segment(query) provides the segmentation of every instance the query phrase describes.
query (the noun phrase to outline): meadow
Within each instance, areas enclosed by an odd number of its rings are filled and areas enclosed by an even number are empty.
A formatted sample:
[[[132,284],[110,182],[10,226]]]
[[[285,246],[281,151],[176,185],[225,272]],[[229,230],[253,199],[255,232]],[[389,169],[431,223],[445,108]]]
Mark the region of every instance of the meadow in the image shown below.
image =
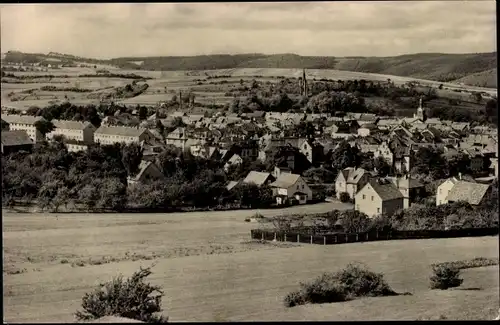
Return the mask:
[[[111,73],[134,74],[153,79],[147,80],[149,87],[147,91],[137,97],[115,101],[127,105],[155,105],[159,102],[168,100],[180,91],[193,91],[197,97],[196,101],[202,104],[223,105],[231,101],[232,97],[223,95],[228,89],[228,84],[208,84],[212,81],[216,83],[224,80],[228,83],[237,83],[242,79],[246,81],[253,80],[277,82],[279,77],[301,77],[302,69],[259,68],[236,68],[230,69],[195,71],[153,71],[122,69],[108,69]],[[40,76],[53,75],[53,78],[25,79],[18,83],[2,83],[2,104],[11,107],[21,110],[34,106],[42,107],[54,103],[60,103],[67,99],[74,104],[99,104],[99,95],[132,82],[130,79],[98,77],[100,78],[78,77],[85,74],[95,74],[96,70],[92,68],[66,68],[50,69],[46,72],[33,71],[27,72],[15,72],[19,76]],[[405,84],[410,81],[417,81],[423,86],[430,86],[436,88],[442,84],[443,88],[440,92],[450,98],[457,97],[467,99],[471,94],[456,92],[452,90],[482,91],[489,94],[496,95],[496,89],[460,85],[456,83],[448,83],[404,77],[380,74],[326,69],[307,69],[308,79],[317,79],[348,80],[361,79],[384,82],[389,79],[397,85]],[[63,88],[74,87],[93,91],[86,93],[79,93],[63,91],[52,91],[41,92],[40,87],[48,85]],[[228,76],[224,78],[204,80],[214,76]],[[29,90],[34,90],[30,95],[25,94]],[[6,96],[13,92],[14,96]]]
[[[4,284],[4,320],[8,322],[74,322],[73,314],[80,306],[83,295],[99,283],[121,274],[129,276],[141,266],[145,267],[154,264],[151,282],[162,285],[166,294],[163,301],[164,309],[172,321],[327,320],[415,320],[419,318],[476,319],[493,319],[498,311],[499,302],[498,279],[498,266],[463,270],[464,282],[461,289],[442,291],[432,291],[427,288],[431,263],[460,260],[478,257],[498,257],[498,237],[491,237],[374,242],[329,246],[283,243],[263,243],[250,241],[250,230],[259,225],[243,221],[257,211],[240,211],[152,214],[30,214],[3,212]],[[283,307],[283,297],[298,286],[299,282],[310,280],[323,272],[337,270],[352,262],[362,262],[374,271],[383,273],[393,289],[399,292],[412,292],[411,296],[368,298],[337,304],[311,305],[289,308]],[[298,213],[315,213],[350,207],[331,202],[279,210],[258,210],[264,216]]]

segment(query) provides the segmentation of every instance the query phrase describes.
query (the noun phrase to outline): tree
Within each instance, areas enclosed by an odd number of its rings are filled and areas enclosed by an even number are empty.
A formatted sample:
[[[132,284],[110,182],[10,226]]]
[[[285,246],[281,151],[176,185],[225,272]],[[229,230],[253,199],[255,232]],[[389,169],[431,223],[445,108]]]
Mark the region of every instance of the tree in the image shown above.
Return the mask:
[[[343,228],[346,233],[358,233],[366,231],[370,228],[371,222],[367,215],[358,211],[350,210],[352,211],[345,211],[341,213],[338,224]]]
[[[78,199],[81,204],[82,204],[86,207],[87,211],[91,211],[96,205],[97,202],[99,198],[99,191],[97,187],[93,184],[87,184],[78,192],[79,196]]]
[[[311,168],[305,171],[303,175],[305,177],[312,180],[315,183],[333,183],[335,180],[335,173],[323,167],[318,167],[320,168]]]
[[[432,267],[434,274],[430,279],[431,283],[429,288],[434,289],[447,290],[447,289],[460,286],[463,282],[463,279],[459,278],[460,273],[460,269],[446,265],[442,264],[434,265]]]
[[[48,121],[43,119],[38,121],[34,124],[35,127],[42,135],[44,137],[49,133],[55,129],[55,127],[51,121]]]
[[[2,131],[9,130],[9,124],[3,120],[1,120],[1,129]]]
[[[138,108],[138,112],[139,120],[144,120],[148,117],[147,116],[148,111],[146,106],[139,106]]]
[[[120,179],[115,177],[111,178],[107,178],[103,179],[100,183],[99,190],[99,199],[96,205],[102,209],[117,211],[121,211],[125,206],[127,201],[126,192],[126,185],[120,181]]]
[[[164,132],[165,128],[163,124],[160,120],[157,120],[155,126],[155,127],[162,136],[164,135]]]
[[[143,149],[140,145],[134,144],[123,146],[122,151],[122,162],[127,172],[127,176],[135,176],[138,171],[139,166],[143,156]]]
[[[86,294],[82,299],[82,305],[83,311],[76,311],[75,316],[80,320],[95,320],[107,316],[116,316],[128,318],[150,323],[166,323],[168,318],[162,315],[158,316],[157,313],[162,312],[161,305],[161,301],[164,294],[160,286],[152,285],[144,281],[152,272],[150,267],[143,269],[138,270],[129,278],[124,280],[122,276],[118,276],[111,281],[106,283],[102,283],[92,292]]]

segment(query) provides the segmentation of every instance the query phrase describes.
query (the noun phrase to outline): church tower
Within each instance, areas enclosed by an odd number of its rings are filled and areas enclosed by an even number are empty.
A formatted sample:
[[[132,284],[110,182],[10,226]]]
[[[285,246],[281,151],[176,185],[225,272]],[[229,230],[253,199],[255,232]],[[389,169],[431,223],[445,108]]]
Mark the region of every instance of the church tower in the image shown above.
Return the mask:
[[[301,95],[307,97],[308,95],[308,88],[306,76],[305,69],[303,69],[302,79],[300,81],[300,89]]]
[[[420,97],[419,104],[419,106],[417,110],[416,114],[414,114],[414,118],[417,118],[423,121],[427,120],[426,119],[426,116],[425,111],[423,107],[423,99],[424,98]]]

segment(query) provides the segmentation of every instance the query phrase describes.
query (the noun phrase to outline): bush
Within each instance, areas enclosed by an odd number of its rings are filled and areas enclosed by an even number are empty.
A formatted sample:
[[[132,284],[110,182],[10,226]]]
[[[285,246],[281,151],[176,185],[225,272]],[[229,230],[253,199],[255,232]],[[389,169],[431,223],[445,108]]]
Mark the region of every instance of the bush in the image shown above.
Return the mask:
[[[431,283],[429,288],[434,289],[446,290],[449,288],[458,287],[463,283],[463,279],[459,279],[460,269],[452,266],[440,264],[438,265],[434,265],[432,266],[434,274],[430,279]]]
[[[285,306],[290,307],[311,303],[328,303],[345,301],[354,299],[358,297],[369,297],[397,295],[383,279],[383,275],[375,273],[354,264],[349,264],[346,268],[336,273],[325,273],[321,276],[310,283],[301,283],[298,291],[292,292],[286,296],[284,300]]]
[[[166,323],[168,318],[162,315],[159,316],[154,314],[162,311],[161,306],[161,300],[163,293],[159,286],[154,286],[144,282],[145,278],[151,274],[151,267],[134,272],[133,276],[125,280],[120,276],[107,283],[101,284],[93,292],[85,294],[82,300],[82,306],[84,311],[77,311],[75,315],[78,320],[92,320],[101,318],[105,316],[113,316],[124,317],[150,323]]]
[[[346,192],[342,192],[341,194],[340,192],[339,198],[342,203],[345,203],[349,201],[350,199],[350,197],[348,193]]]

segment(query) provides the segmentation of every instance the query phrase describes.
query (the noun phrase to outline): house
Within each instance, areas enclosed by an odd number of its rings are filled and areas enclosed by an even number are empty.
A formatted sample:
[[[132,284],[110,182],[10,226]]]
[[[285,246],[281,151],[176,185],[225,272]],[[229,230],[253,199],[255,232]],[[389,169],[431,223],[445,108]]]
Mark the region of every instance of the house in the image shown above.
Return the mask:
[[[369,136],[378,132],[379,130],[377,126],[375,124],[371,123],[367,123],[367,124],[362,125],[357,131],[358,136],[364,137]]]
[[[382,158],[391,166],[393,165],[394,157],[394,155],[387,141],[383,141],[378,147],[376,151],[374,153],[374,157],[377,158],[381,157]]]
[[[340,198],[341,193],[345,192],[349,194],[349,199],[354,199],[356,194],[370,179],[370,174],[365,170],[361,168],[355,168],[349,167],[339,172],[335,181],[335,188],[337,199],[341,199]]]
[[[355,210],[364,213],[370,217],[374,217],[378,215],[383,214],[390,216],[400,209],[403,209],[404,203],[404,198],[402,194],[392,182],[380,179],[371,179],[355,196]]]
[[[36,122],[44,120],[44,118],[40,116],[34,116],[16,115],[12,114],[12,115],[7,114],[1,116],[1,119],[8,123],[10,131],[19,130],[27,131],[26,132],[31,139],[36,143],[44,140],[43,135],[36,129],[35,124]]]
[[[446,199],[450,193],[451,190],[456,183],[460,180],[454,177],[451,177],[446,180],[437,187],[436,192],[436,206],[443,204],[447,204],[448,202]]]
[[[277,178],[283,173],[287,173],[291,174],[292,172],[292,171],[289,167],[283,166],[275,166],[272,172],[272,175],[276,178]]]
[[[90,144],[94,142],[94,134],[96,130],[95,126],[88,122],[60,120],[52,120],[55,129],[46,135],[47,139],[53,139],[57,135],[63,136],[66,139],[70,140],[74,140],[85,143]]]
[[[270,184],[273,189],[273,193],[276,197],[277,203],[280,205],[290,201],[292,199],[298,200],[299,204],[304,204],[311,200],[312,200],[312,191],[308,185],[305,181],[301,176],[297,174],[293,174],[283,173],[274,182]]]
[[[408,174],[403,175],[405,176],[399,177],[388,177],[387,179],[391,181],[400,191],[404,198],[403,203],[403,208],[405,209],[409,208],[412,203],[414,202],[417,197],[423,197],[425,187],[419,180],[411,178]]]
[[[275,180],[274,176],[269,173],[265,172],[250,171],[249,173],[242,182],[246,184],[254,184],[258,186],[267,185],[275,181]]]
[[[9,154],[13,152],[17,152],[22,151],[31,152],[33,148],[34,144],[33,140],[30,138],[25,130],[15,130],[11,131],[1,131],[1,150],[2,154]]]
[[[491,174],[494,175],[495,178],[498,179],[498,158],[490,158],[491,164],[490,166]]]
[[[456,182],[449,192],[445,200],[445,203],[451,203],[461,201],[467,202],[472,205],[477,205],[481,204],[485,197],[488,192],[491,188],[489,184],[485,184],[469,182],[460,180],[461,181]]]
[[[227,172],[229,170],[230,166],[235,165],[239,165],[243,163],[243,160],[241,156],[237,154],[233,154],[225,164],[224,166],[224,170]]]
[[[140,164],[138,169],[138,173],[134,176],[130,177],[130,175],[127,179],[129,185],[137,183],[142,183],[148,181],[152,181],[162,179],[164,176],[158,167],[153,162],[149,161],[142,160]]]
[[[469,157],[470,161],[470,168],[472,172],[479,172],[483,170],[484,166],[484,158],[480,150],[470,148],[472,149],[464,149],[463,152]]]
[[[67,139],[69,140],[64,140],[64,144],[68,151],[69,152],[75,152],[84,151],[88,150],[90,144],[82,141],[71,139]]]
[[[317,166],[319,163],[323,158],[323,153],[324,149],[322,145],[316,141],[312,141],[308,139],[304,139],[301,143],[299,147],[299,151],[303,154],[312,165]]]
[[[114,126],[101,126],[94,132],[94,141],[97,143],[108,145],[108,144],[121,143],[129,144],[134,143],[138,144],[151,138],[151,136],[147,129],[134,127]]]

